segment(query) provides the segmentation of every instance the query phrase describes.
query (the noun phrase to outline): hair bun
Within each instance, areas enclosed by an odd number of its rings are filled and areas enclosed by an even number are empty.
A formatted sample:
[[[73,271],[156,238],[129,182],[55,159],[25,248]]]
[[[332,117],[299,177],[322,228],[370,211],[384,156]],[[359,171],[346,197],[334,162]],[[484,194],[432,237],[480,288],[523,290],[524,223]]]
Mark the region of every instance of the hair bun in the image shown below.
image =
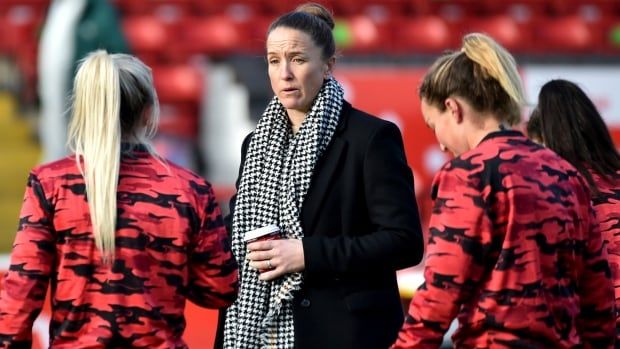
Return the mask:
[[[295,12],[302,12],[310,14],[316,16],[320,18],[328,25],[330,29],[334,29],[335,23],[332,15],[329,10],[328,10],[323,6],[317,3],[306,3],[299,6],[295,9]]]

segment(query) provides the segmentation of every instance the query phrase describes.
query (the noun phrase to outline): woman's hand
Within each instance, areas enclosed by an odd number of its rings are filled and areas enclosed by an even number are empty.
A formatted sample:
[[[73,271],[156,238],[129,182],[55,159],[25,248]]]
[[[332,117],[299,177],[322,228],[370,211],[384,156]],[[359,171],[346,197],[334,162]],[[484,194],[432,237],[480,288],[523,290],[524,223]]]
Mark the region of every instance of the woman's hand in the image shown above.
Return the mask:
[[[247,259],[250,261],[249,266],[260,270],[259,280],[267,281],[275,279],[285,274],[302,271],[305,267],[302,241],[298,239],[282,239],[275,240],[252,242],[247,245],[248,250]]]

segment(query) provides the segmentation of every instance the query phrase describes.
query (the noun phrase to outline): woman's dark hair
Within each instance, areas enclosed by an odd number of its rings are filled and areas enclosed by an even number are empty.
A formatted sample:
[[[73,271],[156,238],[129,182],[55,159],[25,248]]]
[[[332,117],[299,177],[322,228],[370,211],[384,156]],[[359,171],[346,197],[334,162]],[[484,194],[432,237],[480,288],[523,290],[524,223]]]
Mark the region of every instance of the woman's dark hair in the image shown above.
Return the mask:
[[[531,113],[526,127],[528,136],[529,138],[538,142],[542,142],[543,140],[542,134],[541,119],[540,112],[538,109],[534,109]]]
[[[301,31],[309,35],[317,46],[321,48],[323,59],[328,59],[335,55],[335,42],[332,31],[335,25],[332,15],[326,8],[319,4],[313,3],[306,3],[298,7],[293,11],[285,14],[277,18],[270,26],[268,30],[267,35],[277,28],[281,27],[285,27]]]
[[[541,119],[541,127],[544,144],[575,166],[587,180],[593,193],[598,193],[593,178],[589,172],[590,169],[608,181],[620,170],[620,155],[616,149],[606,125],[595,106],[582,89],[570,81],[558,79],[547,82],[541,89],[538,99],[538,108]]]

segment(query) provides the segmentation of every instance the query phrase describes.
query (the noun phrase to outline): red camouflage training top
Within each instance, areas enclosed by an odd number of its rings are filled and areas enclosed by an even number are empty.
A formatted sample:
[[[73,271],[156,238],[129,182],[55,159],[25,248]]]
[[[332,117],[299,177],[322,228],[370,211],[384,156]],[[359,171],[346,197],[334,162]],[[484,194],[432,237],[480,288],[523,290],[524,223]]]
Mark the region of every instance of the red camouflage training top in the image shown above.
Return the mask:
[[[616,176],[610,176],[609,181],[604,179],[593,171],[590,171],[599,192],[592,200],[600,226],[602,236],[607,244],[608,259],[610,267],[615,290],[616,320],[616,342],[620,347],[620,171],[616,173]]]
[[[590,201],[589,191],[583,179],[570,164],[551,151],[531,141],[516,131],[501,131],[488,134],[478,146],[447,163],[437,175],[433,184],[434,207],[429,225],[429,237],[423,284],[413,298],[405,323],[394,348],[438,348],[444,334],[454,318],[458,316],[459,326],[452,339],[456,348],[582,348],[612,348],[614,339],[613,294],[606,254]]]
[[[187,348],[181,336],[185,328],[184,309],[186,298],[204,307],[220,308],[231,304],[236,297],[238,278],[237,270],[219,208],[216,203],[211,186],[195,174],[171,163],[166,166],[140,148],[122,157],[118,188],[118,210],[115,259],[111,268],[101,265],[101,256],[92,234],[84,182],[73,157],[64,159],[35,168],[29,177],[12,254],[10,268],[3,280],[0,295],[0,348],[31,348],[31,325],[42,308],[49,281],[51,285],[52,315],[50,327],[50,348]]]

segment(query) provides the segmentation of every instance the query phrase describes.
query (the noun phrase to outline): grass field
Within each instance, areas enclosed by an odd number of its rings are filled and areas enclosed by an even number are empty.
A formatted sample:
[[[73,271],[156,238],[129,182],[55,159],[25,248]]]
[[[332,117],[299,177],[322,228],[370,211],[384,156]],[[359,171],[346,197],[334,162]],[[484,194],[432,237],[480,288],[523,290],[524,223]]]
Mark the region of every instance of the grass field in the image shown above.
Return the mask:
[[[33,139],[31,128],[25,118],[18,115],[17,104],[12,94],[0,91],[0,253],[10,252],[17,225],[19,212],[29,171],[38,161],[40,157],[40,149]]]

